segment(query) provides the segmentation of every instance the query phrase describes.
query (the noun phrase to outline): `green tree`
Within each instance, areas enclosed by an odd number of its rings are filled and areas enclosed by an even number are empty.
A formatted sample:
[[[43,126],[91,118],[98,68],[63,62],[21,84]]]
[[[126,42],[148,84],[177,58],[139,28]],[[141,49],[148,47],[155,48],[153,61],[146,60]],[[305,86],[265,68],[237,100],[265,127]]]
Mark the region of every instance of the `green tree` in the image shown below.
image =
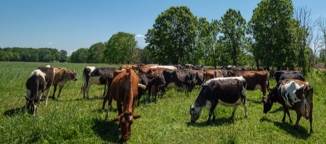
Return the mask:
[[[293,26],[296,22],[293,17],[293,5],[291,0],[262,0],[258,5],[258,7],[253,10],[253,14],[251,19],[249,22],[249,32],[253,37],[255,41],[255,44],[253,48],[256,61],[257,63],[259,59],[262,63],[264,65],[281,68],[281,67],[286,68],[284,67],[294,68],[295,58],[294,47],[292,46],[293,42],[294,29]],[[257,64],[257,68],[259,68],[259,64]]]
[[[193,15],[190,10],[187,6],[175,7],[173,6],[168,9],[160,14],[155,20],[155,22],[153,25],[153,29],[149,29],[146,35],[145,41],[149,44],[145,47],[152,53],[154,53],[155,60],[163,64],[167,64],[171,63],[174,64],[178,64],[183,62],[185,63],[188,56],[194,51],[195,51],[194,47],[195,39],[197,35],[197,24],[198,22],[196,16]]]
[[[97,42],[99,43],[94,44],[89,48],[87,58],[87,62],[90,63],[98,63],[103,62],[103,50],[105,49],[105,45],[101,42]]]
[[[242,16],[240,12],[232,9],[229,9],[221,18],[221,31],[223,35],[224,36],[220,36],[221,43],[225,49],[225,54],[229,55],[232,60],[233,64],[233,65],[237,65],[240,59],[239,55],[244,53],[244,48],[242,44],[245,40],[246,22],[246,21]]]
[[[75,63],[84,63],[86,62],[87,54],[87,50],[89,49],[85,48],[81,48],[77,50],[78,51],[73,52],[71,56],[70,57],[70,62]]]
[[[67,60],[67,51],[63,50],[61,50],[59,51],[60,55],[60,62],[66,62]]]
[[[105,44],[104,55],[104,59],[109,62],[114,63],[122,63],[127,62],[128,64],[136,61],[137,53],[136,47],[137,43],[137,42],[135,39],[135,35],[133,34],[123,32],[119,32],[116,34],[112,35],[112,36]]]

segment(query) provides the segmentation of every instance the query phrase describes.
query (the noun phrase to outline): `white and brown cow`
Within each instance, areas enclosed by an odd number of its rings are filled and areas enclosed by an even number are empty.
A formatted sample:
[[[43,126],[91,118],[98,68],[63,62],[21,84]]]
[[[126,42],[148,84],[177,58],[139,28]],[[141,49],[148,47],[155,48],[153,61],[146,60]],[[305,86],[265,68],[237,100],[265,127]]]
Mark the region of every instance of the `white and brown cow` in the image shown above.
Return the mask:
[[[37,110],[36,102],[40,103],[41,100],[42,102],[41,98],[45,90],[46,84],[45,78],[46,74],[41,71],[40,69],[35,69],[30,75],[26,83],[26,95],[25,100],[26,98],[26,103],[25,112],[27,112],[31,105],[32,112],[34,116]]]
[[[54,85],[53,83],[54,89],[53,96],[51,97],[55,98],[55,95],[57,86],[58,84],[60,88],[59,91],[57,98],[58,97],[59,99],[61,91],[64,86],[65,85],[67,81],[71,80],[74,81],[78,80],[76,76],[77,75],[74,69],[70,72],[65,68],[63,68],[57,67],[59,68],[55,68]]]
[[[247,111],[246,92],[246,88],[247,84],[244,78],[242,77],[230,77],[226,78],[217,78],[211,79],[204,83],[202,88],[194,104],[190,106],[191,122],[196,122],[201,114],[201,112],[204,107],[211,112],[209,112],[209,117],[206,124],[209,125],[211,116],[213,113],[213,121],[215,121],[215,108],[217,105],[221,105],[234,108],[232,113],[231,118],[233,118],[238,105],[243,104],[245,109],[245,118],[248,116]]]
[[[268,96],[264,96],[263,99],[264,104],[264,108],[263,112],[266,114],[272,107],[274,102],[278,102],[283,106],[284,110],[284,115],[282,121],[285,122],[286,114],[287,113],[289,117],[291,124],[292,122],[288,108],[293,109],[296,111],[297,116],[297,120],[294,128],[298,131],[298,124],[300,120],[300,119],[303,115],[306,119],[309,119],[310,125],[310,133],[313,133],[312,122],[313,100],[313,88],[307,83],[299,80],[291,79],[287,79],[280,81],[275,88],[273,88],[271,92]]]
[[[50,65],[45,66],[47,67],[39,67],[36,69],[40,69],[43,73],[47,74],[45,76],[46,85],[45,90],[47,90],[45,102],[45,108],[47,105],[47,103],[51,87],[52,86],[54,82],[55,68],[50,66]]]
[[[83,76],[83,87],[82,85],[83,96],[85,99],[85,91],[87,94],[87,98],[89,98],[89,90],[92,84],[100,85],[104,85],[104,92],[102,98],[106,95],[107,90],[106,86],[107,82],[107,77],[110,73],[114,73],[115,70],[118,70],[118,68],[112,67],[97,67],[89,66],[85,68],[84,67]]]

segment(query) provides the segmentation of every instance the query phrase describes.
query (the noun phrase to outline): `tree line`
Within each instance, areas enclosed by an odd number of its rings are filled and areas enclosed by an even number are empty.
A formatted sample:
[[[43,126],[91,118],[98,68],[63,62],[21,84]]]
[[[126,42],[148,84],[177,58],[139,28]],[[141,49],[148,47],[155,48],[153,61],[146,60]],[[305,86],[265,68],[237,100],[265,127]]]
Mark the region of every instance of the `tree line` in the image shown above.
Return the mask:
[[[16,61],[35,62],[46,62],[55,61],[66,62],[67,60],[67,52],[64,50],[62,50],[58,51],[57,49],[53,48],[25,48],[15,47],[9,48],[11,47],[7,47],[5,48],[0,48],[0,61]]]

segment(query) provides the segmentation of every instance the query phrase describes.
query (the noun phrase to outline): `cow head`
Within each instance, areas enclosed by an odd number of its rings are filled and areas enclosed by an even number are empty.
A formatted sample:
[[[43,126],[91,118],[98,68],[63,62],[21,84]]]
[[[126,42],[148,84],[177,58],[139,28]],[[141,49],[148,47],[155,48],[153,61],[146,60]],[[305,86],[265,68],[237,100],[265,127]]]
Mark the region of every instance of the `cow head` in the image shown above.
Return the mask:
[[[76,77],[77,74],[74,69],[70,72],[69,73],[69,79],[75,81],[79,79]]]
[[[271,94],[270,92],[267,96],[263,96],[262,101],[264,103],[264,107],[263,111],[265,114],[269,111],[270,111],[272,107],[275,100],[274,100],[276,96],[277,92],[277,89],[275,88],[273,88],[271,92]]]
[[[119,124],[121,128],[121,131],[122,135],[121,140],[125,140],[124,141],[128,140],[131,134],[131,126],[133,122],[134,119],[137,119],[142,116],[140,115],[135,115],[131,112],[125,112],[121,114],[116,118],[112,120],[115,121],[119,121]]]
[[[196,122],[199,118],[199,116],[200,116],[202,111],[202,107],[196,107],[195,104],[194,105],[190,105],[190,109],[191,121],[192,123]]]

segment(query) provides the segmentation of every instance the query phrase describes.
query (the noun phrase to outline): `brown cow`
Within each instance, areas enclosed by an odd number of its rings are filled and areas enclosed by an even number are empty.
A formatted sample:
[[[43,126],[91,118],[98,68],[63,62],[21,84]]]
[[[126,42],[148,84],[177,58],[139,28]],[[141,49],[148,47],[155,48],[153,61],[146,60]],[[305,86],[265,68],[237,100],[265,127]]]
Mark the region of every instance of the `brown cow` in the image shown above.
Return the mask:
[[[50,66],[50,65],[45,66],[47,67],[39,67],[36,69],[40,69],[42,72],[46,74],[45,76],[46,86],[45,90],[47,90],[45,102],[45,107],[47,106],[47,102],[49,95],[52,84],[53,86],[55,72],[55,68]]]
[[[54,92],[52,97],[55,98],[55,95],[57,86],[58,84],[60,88],[59,91],[57,98],[58,97],[59,99],[61,91],[64,86],[65,85],[67,81],[71,80],[75,81],[78,80],[76,76],[77,75],[74,69],[70,72],[65,68],[63,68],[57,67],[59,68],[55,68],[55,73],[53,87],[54,85]]]
[[[204,80],[203,84],[206,80],[207,81],[210,79],[219,77],[223,77],[223,75],[221,71],[219,70],[206,70],[203,75],[204,79]]]
[[[267,71],[249,71],[246,70],[242,71],[237,71],[235,72],[235,76],[241,76],[246,80],[247,84],[247,90],[253,90],[260,89],[262,92],[264,97],[266,95],[266,91],[267,89],[270,94],[269,81],[269,72]]]
[[[271,92],[268,96],[264,96],[263,99],[264,104],[264,108],[263,112],[266,114],[272,107],[274,102],[278,102],[283,106],[284,110],[284,115],[282,121],[285,122],[286,114],[287,113],[289,117],[291,124],[292,120],[289,113],[288,108],[293,109],[296,111],[297,116],[297,120],[294,128],[298,131],[298,124],[300,120],[300,119],[303,115],[306,119],[309,119],[310,125],[310,133],[313,133],[312,122],[313,100],[313,88],[307,83],[299,80],[293,79],[287,79],[280,81],[277,85]]]
[[[135,107],[138,94],[138,78],[136,74],[133,69],[129,69],[122,71],[121,72],[113,78],[112,84],[110,88],[109,103],[109,109],[106,115],[106,119],[108,119],[111,104],[113,99],[117,101],[117,106],[119,114],[113,121],[119,121],[119,129],[121,129],[122,135],[121,140],[128,140],[130,135],[131,135],[131,124],[133,123],[133,119],[136,119],[142,116],[138,115],[134,115],[134,109]],[[122,109],[123,106],[123,111]]]
[[[160,66],[157,64],[151,64],[149,65],[145,65],[141,67],[143,68],[149,68],[155,66]]]

